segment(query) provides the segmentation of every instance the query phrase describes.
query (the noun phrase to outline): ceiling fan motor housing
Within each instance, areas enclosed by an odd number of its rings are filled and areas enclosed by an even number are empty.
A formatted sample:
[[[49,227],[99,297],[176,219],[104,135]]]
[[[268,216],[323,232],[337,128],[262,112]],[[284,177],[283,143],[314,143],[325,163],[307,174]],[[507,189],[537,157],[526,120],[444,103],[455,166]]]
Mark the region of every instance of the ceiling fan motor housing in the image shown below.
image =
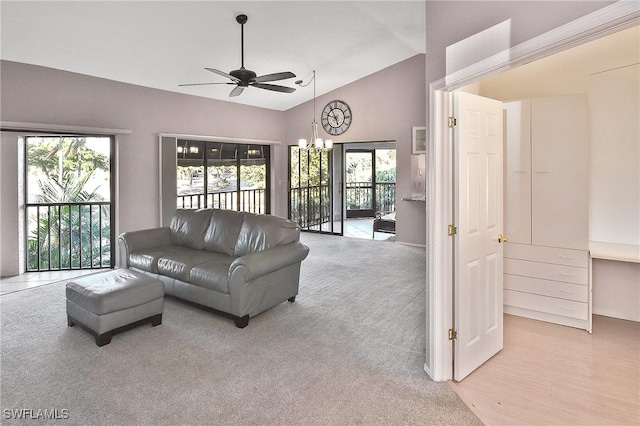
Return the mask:
[[[232,76],[242,81],[238,84],[242,86],[247,86],[249,82],[256,78],[257,74],[253,71],[242,68],[240,69],[234,70],[229,73]]]

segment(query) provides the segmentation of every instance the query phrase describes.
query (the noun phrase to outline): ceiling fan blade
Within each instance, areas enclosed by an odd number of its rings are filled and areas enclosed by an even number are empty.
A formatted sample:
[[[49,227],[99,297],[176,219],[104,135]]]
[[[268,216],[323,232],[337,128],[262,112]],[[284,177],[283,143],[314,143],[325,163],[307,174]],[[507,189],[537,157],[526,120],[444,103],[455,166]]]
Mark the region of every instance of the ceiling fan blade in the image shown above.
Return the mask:
[[[205,69],[209,71],[219,75],[230,79],[234,82],[236,83],[240,83],[242,81],[241,80],[229,74],[219,70],[211,68],[206,68],[205,66]]]
[[[263,89],[279,92],[290,93],[294,92],[297,89],[278,85],[259,83],[255,83],[250,85],[254,86],[252,87],[257,87]]]
[[[244,88],[243,86],[237,86],[230,92],[229,97],[234,97],[239,95],[243,92]]]
[[[259,83],[280,80],[287,79],[296,77],[296,75],[291,72],[282,72],[278,73],[275,73],[261,76],[257,77],[253,80],[254,82]]]
[[[196,86],[207,85],[226,84],[234,84],[232,83],[228,83],[224,82],[224,83],[217,82],[214,82],[210,83],[199,83],[181,84],[177,85],[180,86]]]

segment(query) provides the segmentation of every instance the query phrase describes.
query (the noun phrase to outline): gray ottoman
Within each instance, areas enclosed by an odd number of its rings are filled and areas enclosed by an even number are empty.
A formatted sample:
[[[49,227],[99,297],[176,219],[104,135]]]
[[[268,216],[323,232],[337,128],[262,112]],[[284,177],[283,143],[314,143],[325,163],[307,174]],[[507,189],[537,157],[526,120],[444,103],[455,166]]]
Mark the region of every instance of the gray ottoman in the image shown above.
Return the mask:
[[[66,287],[66,300],[68,323],[70,327],[77,323],[89,328],[95,335],[96,345],[101,346],[110,343],[114,330],[119,328],[144,322],[151,321],[152,326],[160,325],[162,321],[164,290],[162,281],[135,271],[127,269],[118,269],[78,278],[67,282]]]

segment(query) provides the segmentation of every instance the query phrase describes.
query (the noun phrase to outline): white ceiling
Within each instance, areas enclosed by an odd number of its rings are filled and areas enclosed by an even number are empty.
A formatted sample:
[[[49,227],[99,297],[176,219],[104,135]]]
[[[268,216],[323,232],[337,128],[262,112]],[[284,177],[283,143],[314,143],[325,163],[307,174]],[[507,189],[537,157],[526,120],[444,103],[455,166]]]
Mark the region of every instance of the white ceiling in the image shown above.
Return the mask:
[[[149,87],[279,110],[286,110],[313,98],[313,85],[299,87],[294,82],[300,79],[307,83],[316,69],[317,95],[328,92],[425,51],[425,1],[81,1],[4,1],[0,2],[1,25],[0,58],[7,60],[44,66]],[[216,68],[226,72],[240,68],[240,26],[234,17],[242,13],[249,16],[245,29],[245,67],[261,75],[290,70],[298,77],[273,83],[297,88],[296,92],[289,94],[249,88],[236,98],[228,98],[233,85],[178,87],[181,83],[226,82],[224,78],[207,71],[205,67]]]

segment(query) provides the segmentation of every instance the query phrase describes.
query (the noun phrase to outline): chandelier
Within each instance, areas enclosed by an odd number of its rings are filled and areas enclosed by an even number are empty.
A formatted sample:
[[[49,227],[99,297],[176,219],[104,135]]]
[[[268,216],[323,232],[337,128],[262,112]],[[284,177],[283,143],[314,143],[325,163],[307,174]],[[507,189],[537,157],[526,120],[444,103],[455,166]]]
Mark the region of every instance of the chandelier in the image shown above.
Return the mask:
[[[307,87],[312,81],[314,90],[313,99],[313,120],[311,124],[311,137],[309,140],[302,138],[298,139],[298,147],[301,149],[309,149],[313,147],[318,150],[327,149],[333,149],[333,140],[320,138],[318,134],[318,126],[315,118],[316,114],[316,91],[315,78],[316,74],[314,69],[312,79],[306,84],[302,84],[302,79],[294,82],[302,87]]]

